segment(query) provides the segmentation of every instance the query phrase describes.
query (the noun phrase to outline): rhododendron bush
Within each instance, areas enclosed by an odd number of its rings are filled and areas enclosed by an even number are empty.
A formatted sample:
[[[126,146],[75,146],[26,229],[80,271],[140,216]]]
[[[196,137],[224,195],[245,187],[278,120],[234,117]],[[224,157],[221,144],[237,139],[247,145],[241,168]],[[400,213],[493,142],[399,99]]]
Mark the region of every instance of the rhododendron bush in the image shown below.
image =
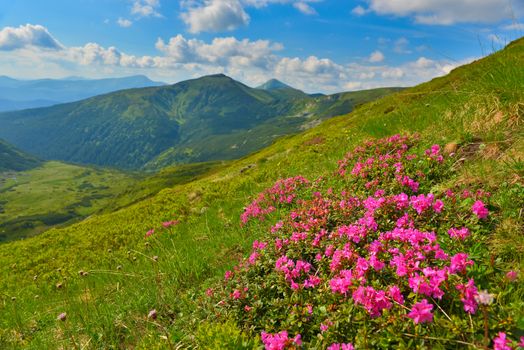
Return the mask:
[[[279,181],[271,188],[261,193],[244,211],[241,223],[248,229],[267,228],[264,238],[254,242],[251,254],[234,269],[227,272],[223,284],[207,291],[215,314],[218,318],[233,318],[238,325],[259,335],[266,349],[277,349],[307,347],[337,349],[411,347],[415,346],[443,348],[486,347],[504,349],[517,347],[516,321],[511,307],[504,304],[504,294],[511,291],[511,284],[519,276],[507,277],[507,271],[500,271],[490,255],[487,244],[494,221],[489,205],[490,194],[480,189],[446,188],[442,186],[452,175],[453,155],[444,155],[437,144],[420,152],[417,136],[397,136],[368,142],[349,153],[339,163],[335,174],[317,179],[306,179],[300,176]]]

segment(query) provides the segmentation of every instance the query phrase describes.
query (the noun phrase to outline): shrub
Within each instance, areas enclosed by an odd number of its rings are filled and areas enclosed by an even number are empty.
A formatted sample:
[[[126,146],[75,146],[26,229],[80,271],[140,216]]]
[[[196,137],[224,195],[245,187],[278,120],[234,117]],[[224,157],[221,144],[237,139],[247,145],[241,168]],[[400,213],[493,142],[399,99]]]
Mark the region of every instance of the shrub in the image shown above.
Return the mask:
[[[338,349],[350,348],[435,347],[451,348],[514,345],[509,336],[517,329],[513,306],[505,304],[505,295],[511,291],[511,281],[497,269],[486,244],[496,222],[489,204],[490,194],[482,190],[472,191],[465,188],[438,190],[440,185],[452,175],[453,157],[443,155],[438,144],[420,153],[418,136],[397,136],[368,142],[349,153],[339,163],[338,171],[331,176],[309,181],[301,177],[280,180],[271,188],[263,192],[246,209],[241,221],[250,229],[267,228],[264,240],[253,242],[253,252],[232,271],[228,271],[222,284],[208,292],[210,309],[220,319],[232,319],[246,330],[253,330],[260,335],[267,349],[306,347]]]

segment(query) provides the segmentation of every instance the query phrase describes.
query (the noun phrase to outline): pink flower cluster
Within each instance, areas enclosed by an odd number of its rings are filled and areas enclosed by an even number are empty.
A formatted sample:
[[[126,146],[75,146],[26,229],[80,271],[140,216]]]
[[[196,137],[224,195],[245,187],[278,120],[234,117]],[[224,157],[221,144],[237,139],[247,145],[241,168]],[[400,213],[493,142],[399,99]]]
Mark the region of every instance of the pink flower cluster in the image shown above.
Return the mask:
[[[282,256],[276,261],[275,268],[278,271],[283,273],[286,280],[290,283],[290,287],[295,290],[302,287],[307,288],[312,288],[318,285],[322,281],[317,276],[309,274],[312,267],[310,263],[299,260],[295,262],[286,256]],[[303,280],[302,282],[297,282],[301,276]]]
[[[275,334],[265,333],[267,332],[261,332],[261,338],[266,350],[282,350],[291,345],[295,345],[299,346],[302,344],[301,335],[299,334],[290,339],[287,331],[282,331]]]
[[[245,208],[244,212],[241,216],[242,223],[245,224],[252,218],[262,218],[275,210],[277,205],[282,204],[291,204],[296,196],[296,191],[305,185],[309,184],[308,180],[301,176],[297,176],[295,177],[279,180],[270,188],[259,194],[258,198]]]
[[[473,278],[468,275],[474,262],[463,248],[463,241],[475,234],[466,226],[482,224],[471,213],[481,220],[489,214],[483,201],[477,199],[470,212],[461,201],[471,202],[470,196],[462,200],[450,190],[442,194],[424,193],[424,189],[433,188],[446,161],[438,145],[433,146],[420,157],[409,152],[417,138],[396,135],[389,138],[370,142],[348,154],[339,164],[338,175],[333,179],[320,179],[311,183],[299,176],[279,181],[271,188],[263,192],[246,209],[241,217],[243,225],[253,218],[261,219],[278,205],[289,204],[289,210],[270,230],[264,241],[254,241],[251,256],[238,267],[238,274],[227,276],[225,285],[233,299],[242,299],[247,295],[241,291],[252,276],[260,277],[249,295],[258,302],[282,304],[287,299],[310,311],[302,320],[305,328],[311,322],[315,322],[314,331],[329,334],[334,324],[330,319],[339,307],[350,302],[352,312],[360,312],[374,321],[385,313],[399,315],[400,319],[410,318],[414,324],[432,323],[442,305],[474,315],[478,308],[478,288]],[[279,349],[300,344],[285,331],[276,334],[262,333],[262,340],[267,349]],[[316,311],[324,300],[329,300],[329,307],[333,310],[329,317]],[[353,349],[352,343],[332,343],[328,349]],[[279,320],[268,322],[272,325],[279,324],[289,316],[284,311]],[[256,326],[265,329],[263,321],[248,319]],[[246,305],[254,305],[249,299],[239,304],[243,311]],[[306,336],[314,338],[311,333],[298,330]]]

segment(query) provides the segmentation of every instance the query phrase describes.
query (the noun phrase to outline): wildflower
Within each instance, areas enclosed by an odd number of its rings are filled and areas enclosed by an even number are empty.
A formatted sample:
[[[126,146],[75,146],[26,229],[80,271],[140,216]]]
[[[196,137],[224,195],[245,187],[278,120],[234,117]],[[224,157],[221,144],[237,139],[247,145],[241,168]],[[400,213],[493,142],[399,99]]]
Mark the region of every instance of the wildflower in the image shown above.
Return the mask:
[[[224,280],[226,280],[226,281],[232,278],[233,274],[232,271],[228,271],[230,270],[226,271],[224,276]]]
[[[391,298],[392,299],[399,304],[404,304],[404,298],[398,286],[394,285],[389,287],[388,293]]]
[[[57,320],[60,321],[66,321],[67,315],[64,311],[63,313],[61,313],[57,316]]]
[[[440,200],[436,200],[434,204],[433,205],[433,210],[437,213],[441,213],[443,208],[444,208],[444,203]]]
[[[512,350],[512,347],[510,346],[511,342],[512,341],[506,338],[506,334],[503,332],[499,332],[496,338],[493,339],[493,349],[496,350]]]
[[[518,277],[518,273],[516,271],[512,270],[511,270],[506,273],[506,279],[511,282],[515,281]]]
[[[267,333],[263,331],[261,334],[261,338],[266,350],[284,350],[288,344],[289,345],[294,344],[300,346],[302,343],[300,334],[297,334],[294,338],[290,339],[287,331],[282,331],[279,333],[273,334]]]
[[[248,305],[245,305],[244,309],[247,313],[248,312],[253,308]]]
[[[474,297],[474,298],[477,303],[484,305],[491,305],[494,299],[495,294],[489,294],[487,290],[483,290],[477,293],[479,294]]]
[[[146,232],[145,236],[146,238],[151,236],[153,235],[155,231],[154,229],[150,229],[150,230]]]
[[[327,348],[327,350],[354,350],[354,346],[350,343],[334,343]]]
[[[167,221],[162,223],[162,225],[164,228],[168,228],[176,225],[180,222],[176,220],[171,220],[173,221]]]
[[[237,289],[236,289],[232,292],[231,297],[234,299],[240,299],[241,297],[241,292]]]
[[[485,205],[482,201],[478,200],[473,204],[472,208],[472,212],[480,219],[483,219],[487,217],[489,212]]]
[[[452,228],[448,230],[448,233],[451,238],[455,238],[464,240],[465,239],[470,235],[470,232],[468,228],[464,227],[459,229],[455,228]]]
[[[147,317],[150,319],[151,319],[155,320],[157,317],[157,310],[155,309],[151,309],[153,310],[150,310]]]
[[[456,286],[456,289],[460,291],[462,296],[461,300],[465,311],[471,314],[475,313],[477,309],[477,303],[476,299],[478,295],[478,292],[473,279],[469,279],[468,284],[460,284]]]
[[[428,322],[432,322],[433,318],[433,314],[431,312],[432,308],[433,310],[433,305],[428,303],[427,299],[423,299],[422,301],[415,304],[410,312],[407,316],[413,319],[413,320],[416,324],[421,323]]]
[[[206,295],[209,297],[213,296],[214,292],[215,291],[211,288],[208,288],[206,291]]]
[[[468,260],[468,255],[465,253],[459,253],[451,257],[450,264],[450,272],[452,273],[461,272],[465,272],[467,267],[473,265],[474,263],[472,260]]]

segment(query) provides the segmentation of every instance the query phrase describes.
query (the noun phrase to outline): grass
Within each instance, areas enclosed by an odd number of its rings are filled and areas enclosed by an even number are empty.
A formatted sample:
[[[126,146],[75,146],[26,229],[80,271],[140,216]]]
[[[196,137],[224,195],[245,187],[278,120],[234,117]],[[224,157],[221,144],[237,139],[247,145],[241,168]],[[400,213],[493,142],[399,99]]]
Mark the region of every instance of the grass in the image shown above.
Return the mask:
[[[219,326],[201,308],[203,291],[214,283],[246,253],[260,230],[249,231],[239,226],[239,218],[243,208],[256,194],[279,178],[300,175],[311,179],[333,171],[345,152],[368,137],[380,137],[400,132],[418,132],[425,145],[456,143],[464,159],[456,164],[456,174],[445,186],[461,183],[486,188],[492,192],[501,221],[490,237],[493,258],[503,268],[524,269],[524,244],[522,215],[524,142],[524,87],[524,39],[493,55],[455,70],[449,75],[361,106],[350,114],[332,119],[299,135],[281,138],[269,147],[217,169],[195,181],[168,188],[151,197],[111,213],[100,214],[66,228],[52,230],[30,239],[0,245],[0,348],[126,348],[151,349],[188,347],[220,348],[211,342],[226,333],[231,334],[229,348],[252,347],[245,333],[239,331],[233,322]],[[524,298],[524,285],[519,283],[510,297],[516,304]],[[162,222],[172,219],[180,220],[180,224],[168,231],[159,228]],[[153,227],[157,233],[149,240],[144,240],[144,234]],[[519,324],[524,328],[524,315],[515,308]],[[60,312],[67,312],[66,322],[55,321]],[[146,317],[151,309],[157,309],[158,319]],[[79,270],[90,273],[80,277]]]
[[[84,218],[98,211],[112,201],[114,196],[136,181],[133,177],[119,171],[84,167],[52,161],[45,163],[41,166],[28,171],[4,173],[0,179],[0,192],[2,200],[0,206],[0,241],[12,240],[32,236],[58,224],[63,224]]]

